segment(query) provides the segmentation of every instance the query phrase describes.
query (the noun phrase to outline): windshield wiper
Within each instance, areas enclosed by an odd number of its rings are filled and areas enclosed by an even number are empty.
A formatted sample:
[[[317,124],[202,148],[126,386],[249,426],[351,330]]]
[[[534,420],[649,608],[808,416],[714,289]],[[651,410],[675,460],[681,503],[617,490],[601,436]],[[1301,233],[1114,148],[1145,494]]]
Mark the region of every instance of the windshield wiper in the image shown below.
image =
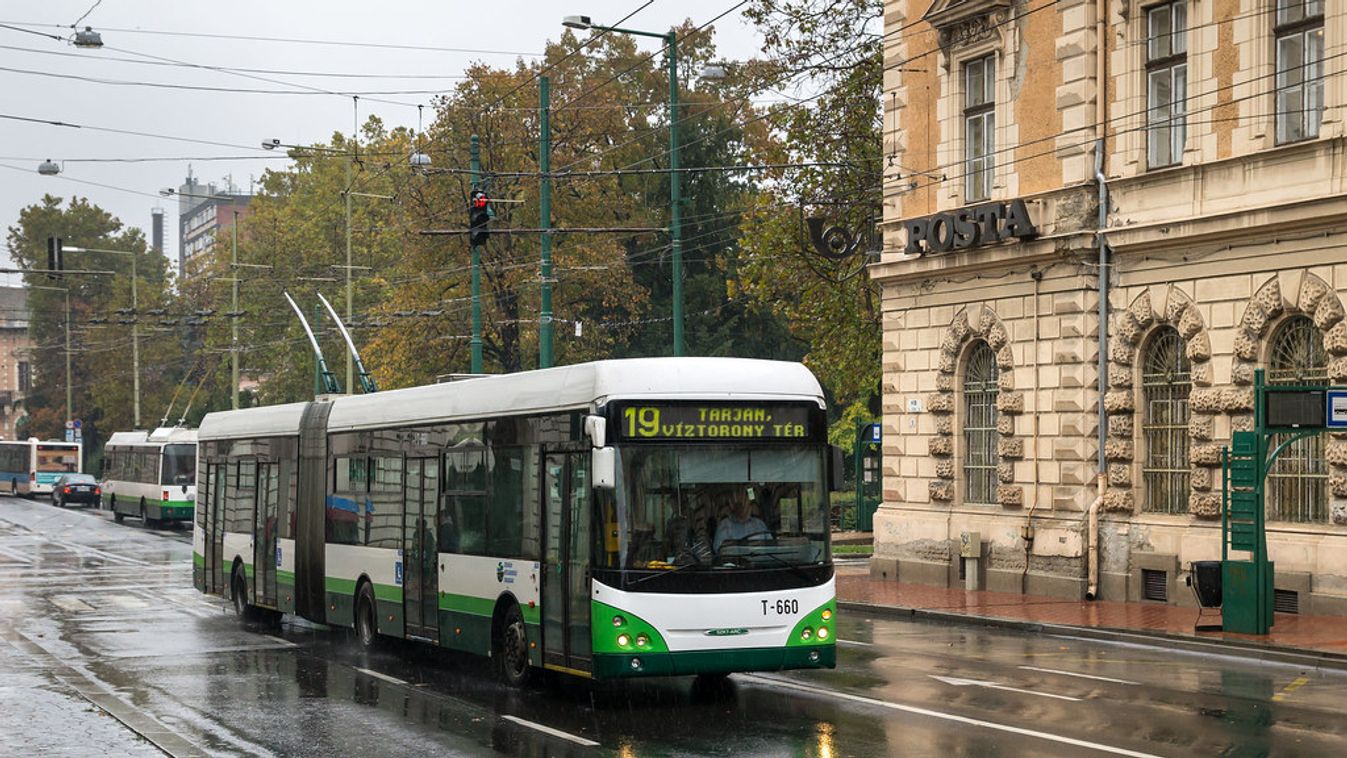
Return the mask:
[[[629,588],[638,585],[649,580],[678,573],[688,569],[700,566],[701,564],[695,562],[677,566],[671,570],[667,570],[661,573],[654,573],[627,583],[624,587]]]
[[[750,553],[745,557],[752,557],[765,556],[773,559],[782,565],[788,568],[798,576],[804,579],[813,581],[816,578],[811,576],[798,564],[789,562],[772,552],[765,552],[761,553]]]

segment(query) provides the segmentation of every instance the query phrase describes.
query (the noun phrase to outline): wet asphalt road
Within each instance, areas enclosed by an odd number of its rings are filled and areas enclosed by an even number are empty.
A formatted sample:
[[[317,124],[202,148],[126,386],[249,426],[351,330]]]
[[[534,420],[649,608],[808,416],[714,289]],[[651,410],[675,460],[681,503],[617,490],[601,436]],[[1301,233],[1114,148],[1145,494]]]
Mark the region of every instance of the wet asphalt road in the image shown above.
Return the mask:
[[[904,755],[1347,755],[1347,674],[997,629],[842,615],[837,632],[843,642],[836,671],[733,676],[726,687],[704,691],[687,678],[600,686],[566,679],[516,693],[493,683],[484,660],[399,643],[372,654],[358,653],[340,632],[288,620],[279,630],[243,629],[221,601],[199,595],[190,584],[190,532],[149,530],[133,521],[116,526],[105,512],[60,511],[47,504],[0,497],[0,755],[477,755],[495,753],[532,756],[596,755],[859,756]]]

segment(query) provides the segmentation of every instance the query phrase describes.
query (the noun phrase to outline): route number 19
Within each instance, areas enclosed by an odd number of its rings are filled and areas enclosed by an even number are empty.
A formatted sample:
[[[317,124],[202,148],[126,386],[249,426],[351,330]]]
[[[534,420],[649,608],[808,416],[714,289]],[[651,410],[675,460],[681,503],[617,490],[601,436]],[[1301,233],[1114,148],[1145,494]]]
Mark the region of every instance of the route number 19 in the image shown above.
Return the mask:
[[[641,408],[628,407],[624,411],[624,418],[627,423],[627,437],[653,437],[658,434],[660,425],[660,412],[658,408],[645,407]]]

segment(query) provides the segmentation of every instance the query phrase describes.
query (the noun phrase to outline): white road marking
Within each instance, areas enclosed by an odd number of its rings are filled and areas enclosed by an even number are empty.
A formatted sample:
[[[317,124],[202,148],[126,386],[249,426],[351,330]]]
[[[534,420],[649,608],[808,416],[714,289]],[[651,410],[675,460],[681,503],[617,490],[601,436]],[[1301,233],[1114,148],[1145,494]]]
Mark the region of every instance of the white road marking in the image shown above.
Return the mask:
[[[878,707],[1010,733],[1036,738],[1117,755],[1129,756],[1133,758],[1160,758],[1157,755],[1036,730],[977,719],[915,706],[900,704],[834,690],[823,690],[816,687],[796,683],[788,680],[750,674],[740,676],[817,696],[825,696]]]
[[[1108,682],[1129,685],[1140,685],[1140,682],[1116,678],[1055,669],[1022,665],[1017,668],[1025,670],[1089,679]]]
[[[408,682],[386,674],[365,668],[359,667],[353,667],[358,671],[372,677],[391,683],[404,686],[410,686]],[[279,642],[284,642],[293,646],[293,643],[276,638]]]
[[[1079,698],[1051,693],[1012,687],[993,682],[953,677],[946,677],[934,675],[928,675],[933,679],[952,686],[962,687],[967,686],[975,686],[1051,698],[1076,702],[1080,702],[1082,698]]]
[[[501,718],[555,737],[561,738],[586,747],[598,747],[600,743],[550,727],[511,715],[503,715]]]
[[[63,610],[83,612],[95,610],[93,607],[74,596],[68,595],[57,595],[49,598],[52,603]]]

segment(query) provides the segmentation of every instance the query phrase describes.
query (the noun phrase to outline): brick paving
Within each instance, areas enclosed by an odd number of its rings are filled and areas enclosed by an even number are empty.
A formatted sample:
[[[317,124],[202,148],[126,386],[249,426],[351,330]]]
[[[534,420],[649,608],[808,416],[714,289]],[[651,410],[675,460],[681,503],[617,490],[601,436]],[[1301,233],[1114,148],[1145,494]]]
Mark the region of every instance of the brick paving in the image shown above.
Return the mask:
[[[1101,601],[1092,602],[983,591],[969,591],[903,583],[882,579],[872,579],[864,566],[839,567],[837,574],[837,594],[841,602],[965,616],[969,618],[1054,625],[1154,635],[1167,635],[1211,642],[1227,642],[1244,646],[1259,645],[1274,649],[1347,658],[1347,618],[1277,613],[1271,634],[1264,636],[1219,632],[1195,632],[1198,608],[1149,603]],[[1219,624],[1219,614],[1209,610],[1202,617],[1203,624]]]

